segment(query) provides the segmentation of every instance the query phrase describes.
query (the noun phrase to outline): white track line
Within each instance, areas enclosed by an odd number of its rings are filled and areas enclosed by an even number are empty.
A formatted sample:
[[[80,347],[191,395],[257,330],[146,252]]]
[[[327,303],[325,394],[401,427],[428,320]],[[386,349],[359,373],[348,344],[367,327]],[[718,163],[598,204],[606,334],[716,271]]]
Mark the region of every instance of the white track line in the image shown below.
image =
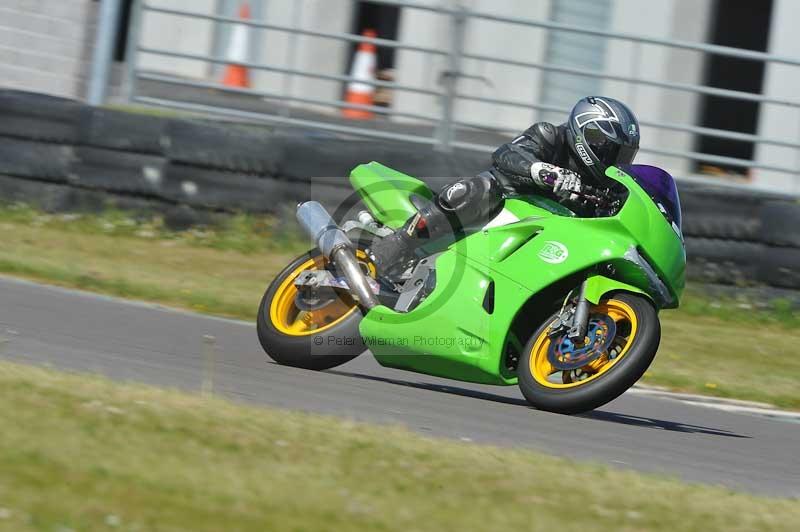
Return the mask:
[[[732,413],[747,414],[800,423],[800,412],[787,411],[778,409],[769,404],[756,402],[685,393],[671,392],[639,385],[634,386],[626,392],[630,394],[664,398],[702,407],[715,409]]]

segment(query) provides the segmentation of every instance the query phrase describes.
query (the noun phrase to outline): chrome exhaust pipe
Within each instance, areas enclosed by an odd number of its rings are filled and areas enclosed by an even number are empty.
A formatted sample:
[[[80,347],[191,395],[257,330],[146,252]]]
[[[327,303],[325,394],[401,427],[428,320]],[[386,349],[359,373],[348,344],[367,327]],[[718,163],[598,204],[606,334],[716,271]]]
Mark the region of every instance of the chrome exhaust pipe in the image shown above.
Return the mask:
[[[299,204],[296,215],[297,219],[301,226],[312,239],[325,257],[332,262],[341,275],[346,278],[351,292],[367,310],[371,309],[380,304],[375,296],[369,283],[358,262],[354,253],[354,245],[321,204],[315,201],[310,201]]]

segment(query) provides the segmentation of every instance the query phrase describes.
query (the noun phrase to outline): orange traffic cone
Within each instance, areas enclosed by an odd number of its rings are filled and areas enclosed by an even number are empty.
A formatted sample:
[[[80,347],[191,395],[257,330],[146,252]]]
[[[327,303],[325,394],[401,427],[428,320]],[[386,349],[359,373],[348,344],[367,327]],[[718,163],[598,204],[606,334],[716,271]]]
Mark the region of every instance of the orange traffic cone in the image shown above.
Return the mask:
[[[351,75],[353,80],[348,83],[345,99],[346,103],[362,106],[372,106],[374,101],[375,86],[369,83],[375,80],[375,74],[377,59],[377,52],[376,47],[373,43],[361,42],[354,57]],[[370,110],[359,108],[343,108],[342,115],[346,118],[360,120],[370,119],[374,118],[374,113]],[[366,29],[362,35],[369,38],[377,38],[377,32],[372,29]]]
[[[248,68],[243,63],[247,63],[249,46],[249,29],[247,25],[243,24],[236,24],[232,30],[230,43],[227,56],[229,63],[226,67],[222,83],[226,86],[238,88],[250,88],[250,83]],[[244,20],[249,20],[251,15],[249,6],[246,2],[240,5],[239,14],[239,19]]]

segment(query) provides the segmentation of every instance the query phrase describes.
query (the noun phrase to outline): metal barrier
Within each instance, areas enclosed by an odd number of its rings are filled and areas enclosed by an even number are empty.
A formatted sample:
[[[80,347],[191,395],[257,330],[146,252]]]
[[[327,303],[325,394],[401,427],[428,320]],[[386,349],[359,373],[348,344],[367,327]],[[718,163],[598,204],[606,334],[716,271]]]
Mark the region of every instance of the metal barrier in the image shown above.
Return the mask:
[[[632,86],[653,87],[669,91],[727,98],[731,100],[800,108],[800,100],[772,97],[748,92],[592,71],[543,62],[531,62],[464,52],[465,27],[474,19],[557,32],[564,32],[632,43],[636,46],[649,45],[799,67],[799,59],[716,45],[670,40],[567,25],[548,21],[513,18],[459,7],[444,7],[397,0],[370,0],[375,4],[425,11],[449,18],[451,29],[449,47],[445,49],[415,45],[397,41],[302,27],[294,15],[292,24],[286,25],[165,7],[143,0],[136,0],[129,35],[129,66],[125,92],[130,101],[269,122],[297,125],[359,136],[393,139],[433,145],[445,151],[455,148],[485,151],[493,150],[498,135],[512,136],[519,132],[456,119],[454,109],[458,102],[472,102],[544,112],[566,113],[570,110],[540,103],[484,97],[460,91],[461,78],[476,78],[464,71],[464,60],[619,82]],[[440,73],[440,90],[387,81],[367,81],[369,85],[399,92],[409,92],[437,98],[442,102],[436,115],[395,110],[390,107],[356,105],[348,103],[341,97],[326,99],[296,96],[291,93],[288,81],[280,91],[232,89],[210,79],[192,79],[167,73],[149,71],[142,66],[142,56],[165,57],[217,65],[229,63],[226,57],[184,52],[144,45],[141,38],[141,18],[148,13],[205,21],[214,24],[243,24],[251,28],[322,39],[343,43],[371,43],[377,46],[447,58],[447,68]],[[744,169],[757,169],[787,175],[800,187],[800,168],[685,150],[658,149],[644,141],[642,152],[691,161]],[[642,121],[642,125],[652,128],[795,150],[800,162],[800,142],[683,123]],[[181,91],[158,95],[148,94],[141,88],[146,81],[202,90],[217,90],[224,94],[254,96],[284,103],[278,107],[229,104],[225,101],[204,102],[185,98]],[[306,79],[346,83],[353,80],[349,75],[327,74],[298,68],[291,57],[287,67],[261,61],[242,63],[252,70],[286,75],[289,80]],[[382,117],[403,119],[402,123],[381,120],[379,124],[347,122],[326,114],[305,112],[298,104],[329,108],[336,110],[350,107],[369,110]],[[293,9],[300,11],[308,0],[293,0]],[[458,134],[465,131],[477,132],[467,140]]]

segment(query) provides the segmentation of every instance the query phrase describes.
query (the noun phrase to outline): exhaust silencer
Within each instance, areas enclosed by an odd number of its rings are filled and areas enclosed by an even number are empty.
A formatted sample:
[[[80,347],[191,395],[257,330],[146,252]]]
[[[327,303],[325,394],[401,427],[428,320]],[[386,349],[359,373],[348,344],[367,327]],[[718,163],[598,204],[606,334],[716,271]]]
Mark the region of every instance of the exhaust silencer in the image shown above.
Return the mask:
[[[351,292],[365,308],[370,309],[380,304],[372,291],[371,287],[354,254],[354,245],[321,204],[315,201],[307,201],[298,206],[296,217],[301,226],[312,239],[324,256],[332,262],[341,275],[347,279]]]

